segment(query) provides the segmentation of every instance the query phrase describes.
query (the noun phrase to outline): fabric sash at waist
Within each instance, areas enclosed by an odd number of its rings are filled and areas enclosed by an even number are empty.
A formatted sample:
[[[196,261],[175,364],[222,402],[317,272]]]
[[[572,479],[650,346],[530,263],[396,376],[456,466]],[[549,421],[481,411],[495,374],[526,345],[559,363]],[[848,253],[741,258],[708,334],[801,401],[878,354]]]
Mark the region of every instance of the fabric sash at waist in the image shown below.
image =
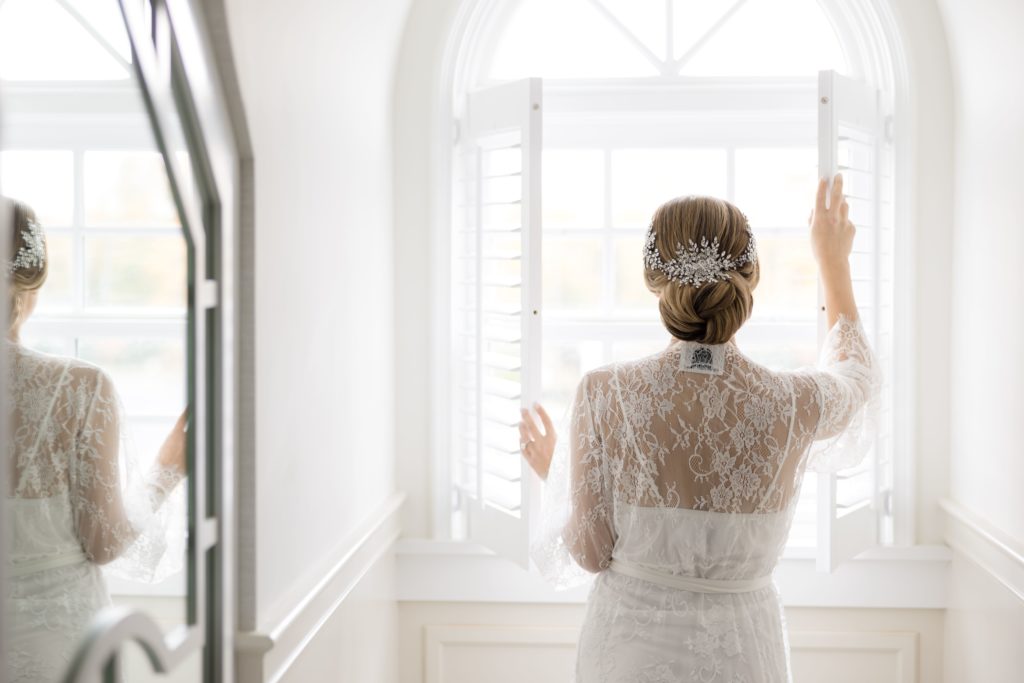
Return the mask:
[[[24,576],[38,572],[68,566],[84,563],[88,561],[84,552],[69,552],[58,555],[25,562],[9,562],[7,572],[8,576],[12,578]]]
[[[745,593],[761,589],[771,584],[771,575],[749,579],[729,580],[692,577],[673,574],[649,568],[626,560],[612,559],[608,568],[614,572],[669,588],[692,592],[707,593]]]

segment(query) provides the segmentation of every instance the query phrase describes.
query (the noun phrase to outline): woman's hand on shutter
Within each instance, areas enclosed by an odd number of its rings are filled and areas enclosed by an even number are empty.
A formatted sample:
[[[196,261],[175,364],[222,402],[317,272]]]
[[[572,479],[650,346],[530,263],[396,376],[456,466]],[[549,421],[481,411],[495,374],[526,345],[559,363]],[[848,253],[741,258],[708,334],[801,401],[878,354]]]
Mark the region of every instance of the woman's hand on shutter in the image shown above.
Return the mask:
[[[539,403],[535,403],[534,408],[543,426],[543,431],[527,408],[521,409],[522,420],[519,424],[520,438],[520,451],[530,466],[542,480],[546,480],[554,452],[557,437],[552,420],[544,409]]]

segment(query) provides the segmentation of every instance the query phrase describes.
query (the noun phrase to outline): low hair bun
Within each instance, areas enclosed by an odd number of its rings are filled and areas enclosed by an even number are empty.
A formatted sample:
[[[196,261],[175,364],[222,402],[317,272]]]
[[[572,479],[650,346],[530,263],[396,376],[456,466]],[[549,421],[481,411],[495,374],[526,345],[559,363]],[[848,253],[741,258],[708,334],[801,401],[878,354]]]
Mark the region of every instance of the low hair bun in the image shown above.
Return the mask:
[[[30,224],[34,225],[36,230],[41,231],[34,211],[24,203],[4,197],[0,197],[0,207],[8,216],[8,281],[8,327],[9,331],[23,323],[29,312],[26,307],[27,296],[41,287],[46,282],[49,262],[45,237],[42,246],[42,259],[27,265],[10,265],[17,263],[13,260],[26,246],[26,234],[31,233]]]
[[[648,288],[659,296],[659,310],[663,323],[671,335],[679,339],[709,344],[727,343],[751,315],[753,307],[753,291],[759,279],[759,264],[754,260],[726,273],[725,279],[694,286],[673,281],[662,271],[645,267],[645,281]],[[664,254],[674,254],[674,245],[717,238],[722,249],[729,255],[742,254],[749,244],[747,220],[737,208],[721,200],[704,197],[686,197],[669,201],[656,211],[652,227],[659,251]]]

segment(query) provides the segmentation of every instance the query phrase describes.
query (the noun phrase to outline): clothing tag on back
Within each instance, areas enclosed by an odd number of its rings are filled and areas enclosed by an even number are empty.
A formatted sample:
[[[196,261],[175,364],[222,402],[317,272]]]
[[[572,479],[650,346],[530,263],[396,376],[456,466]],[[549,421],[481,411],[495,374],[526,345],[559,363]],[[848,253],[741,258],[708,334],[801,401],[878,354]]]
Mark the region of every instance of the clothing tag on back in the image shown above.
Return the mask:
[[[684,371],[718,375],[724,373],[725,355],[724,345],[707,345],[694,342],[682,341],[680,369]]]

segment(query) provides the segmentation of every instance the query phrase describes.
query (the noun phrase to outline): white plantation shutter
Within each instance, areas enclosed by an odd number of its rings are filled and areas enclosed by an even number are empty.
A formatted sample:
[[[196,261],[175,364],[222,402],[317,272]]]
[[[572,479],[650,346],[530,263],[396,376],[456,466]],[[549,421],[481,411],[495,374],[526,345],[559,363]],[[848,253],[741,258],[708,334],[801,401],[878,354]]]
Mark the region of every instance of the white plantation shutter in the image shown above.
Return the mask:
[[[883,115],[879,90],[831,71],[819,73],[819,172],[826,179],[841,171],[844,177],[844,190],[850,205],[850,218],[858,228],[851,256],[851,273],[861,319],[881,365],[884,379],[880,401],[879,430],[874,445],[861,464],[846,471],[818,474],[817,569],[831,572],[842,562],[877,544],[888,526],[892,478],[892,398],[891,379],[893,295],[892,280],[893,254],[893,193],[892,152],[887,130],[889,118]],[[827,325],[822,311],[820,329],[823,336]]]
[[[457,510],[462,512],[466,536],[527,567],[531,511],[539,501],[537,480],[519,454],[519,409],[538,400],[540,393],[540,218],[541,80],[528,79],[482,89],[469,95],[459,133],[454,204],[452,321],[454,398],[452,468]]]

